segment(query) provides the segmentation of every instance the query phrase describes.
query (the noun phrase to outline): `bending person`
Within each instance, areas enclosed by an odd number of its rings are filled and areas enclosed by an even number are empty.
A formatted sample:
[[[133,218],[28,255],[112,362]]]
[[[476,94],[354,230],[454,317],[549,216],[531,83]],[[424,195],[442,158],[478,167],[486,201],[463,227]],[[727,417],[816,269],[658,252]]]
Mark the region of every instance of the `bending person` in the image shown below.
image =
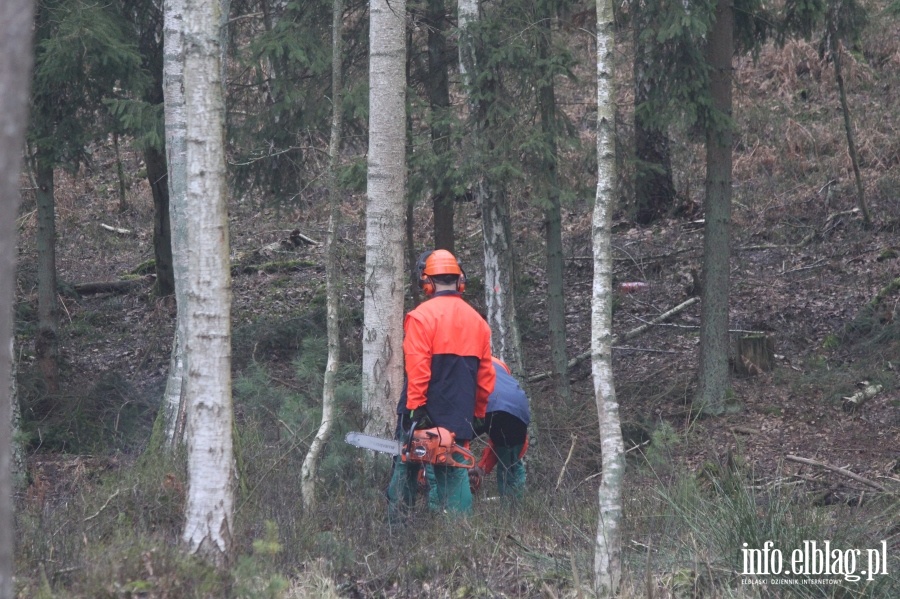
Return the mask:
[[[528,447],[528,439],[527,430],[530,423],[530,412],[528,398],[504,362],[495,357],[493,359],[496,376],[495,389],[489,397],[485,420],[477,425],[475,431],[476,435],[487,434],[489,439],[477,465],[469,471],[470,482],[472,489],[477,491],[485,477],[496,468],[498,489],[501,498],[521,499],[525,488],[526,473],[523,459]]]

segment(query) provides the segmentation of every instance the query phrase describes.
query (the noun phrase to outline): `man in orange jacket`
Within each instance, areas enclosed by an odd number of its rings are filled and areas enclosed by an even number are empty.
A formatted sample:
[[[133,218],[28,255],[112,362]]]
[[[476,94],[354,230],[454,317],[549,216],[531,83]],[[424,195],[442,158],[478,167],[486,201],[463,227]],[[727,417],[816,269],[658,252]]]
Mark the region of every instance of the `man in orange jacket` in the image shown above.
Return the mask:
[[[398,438],[404,443],[413,423],[419,428],[443,427],[454,433],[458,444],[467,446],[474,433],[474,421],[485,417],[488,398],[494,388],[495,374],[491,359],[490,328],[482,317],[461,298],[466,281],[464,272],[453,254],[445,250],[422,253],[417,262],[418,283],[428,299],[406,315],[404,323],[404,356],[407,383],[398,406]],[[468,514],[473,507],[466,469],[452,466],[434,466],[439,506],[455,513]],[[401,462],[398,456],[395,460],[388,495],[392,519],[396,519],[415,503],[419,464]]]

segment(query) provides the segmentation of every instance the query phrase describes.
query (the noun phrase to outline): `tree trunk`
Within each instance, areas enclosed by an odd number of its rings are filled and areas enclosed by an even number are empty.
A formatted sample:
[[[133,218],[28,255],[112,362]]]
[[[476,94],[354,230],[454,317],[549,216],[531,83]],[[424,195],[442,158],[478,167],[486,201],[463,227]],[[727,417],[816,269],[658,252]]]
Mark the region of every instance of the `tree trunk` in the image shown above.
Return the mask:
[[[160,443],[152,442],[151,447],[161,445],[171,451],[183,442],[185,405],[183,401],[184,369],[185,320],[187,301],[185,254],[186,248],[186,225],[187,211],[185,206],[187,189],[185,102],[184,93],[184,0],[166,0],[164,15],[164,39],[163,82],[168,203],[168,216],[157,215],[158,222],[168,218],[172,259],[172,280],[176,298],[177,312],[168,376],[161,409],[158,418],[162,419],[161,425],[155,428],[165,436]]]
[[[479,190],[479,196],[481,201],[484,242],[484,258],[487,319],[492,331],[492,353],[505,362],[518,377],[524,373],[524,362],[515,303],[515,283],[513,249],[511,241],[510,220],[506,193],[484,181]]]
[[[172,295],[175,291],[169,206],[170,201],[167,177],[166,158],[164,153],[154,148],[148,148],[143,152],[154,205],[154,231],[153,240],[156,276],[156,293],[160,296]]]
[[[445,249],[455,254],[454,203],[451,174],[453,170],[450,160],[450,133],[449,116],[450,104],[448,66],[446,58],[446,41],[447,23],[444,0],[427,0],[424,22],[428,32],[428,69],[426,83],[431,111],[431,141],[437,164],[433,186],[434,249]]]
[[[220,31],[222,4],[217,0],[187,0],[184,5],[185,49],[184,77],[187,181],[186,210],[186,270],[185,371],[186,375],[188,487],[183,541],[189,551],[222,568],[229,563],[233,540],[233,468],[230,327],[231,282],[230,275],[224,141],[224,107],[221,62],[222,56]]]
[[[501,187],[491,180],[488,173],[480,173],[475,184],[477,198],[481,207],[484,244],[485,291],[487,319],[492,331],[492,352],[509,366],[515,374],[521,376],[524,370],[524,362],[515,304],[515,280],[513,250],[511,239],[509,212],[506,197]],[[470,118],[473,122],[471,147],[476,156],[474,164],[483,164],[485,156],[489,155],[492,147],[489,135],[490,127],[488,106],[473,95],[473,86],[479,71],[476,42],[468,25],[479,18],[477,0],[461,0],[458,4],[458,12],[460,69],[468,97]]]
[[[561,212],[558,178],[558,164],[555,89],[552,75],[546,74],[540,78],[538,97],[540,107],[542,131],[550,151],[546,166],[547,185],[546,206],[544,210],[544,222],[546,254],[548,324],[554,386],[561,398],[568,403],[571,399],[568,376],[566,330],[566,309],[564,293],[564,267],[562,241]],[[538,5],[538,56],[542,63],[547,64],[551,61],[551,22],[555,12],[551,0],[542,0]]]
[[[114,131],[112,134],[114,150],[116,159],[116,167],[118,183],[118,196],[119,202],[118,209],[120,213],[124,213],[128,208],[126,197],[126,189],[124,168],[121,156],[119,144],[119,137],[118,133]]]
[[[366,272],[364,292],[363,373],[363,410],[367,420],[366,432],[377,435],[392,435],[396,422],[396,405],[403,386],[403,314],[406,273],[403,247],[406,173],[405,122],[405,79],[406,51],[405,28],[405,0],[374,0],[370,4],[369,135],[366,217]]]
[[[55,245],[56,237],[55,222],[54,176],[52,160],[40,149],[35,159],[35,174],[37,185],[37,239],[36,243],[38,259],[38,331],[35,343],[35,351],[39,368],[43,376],[48,392],[56,394],[59,390],[58,373],[58,320]]]
[[[337,235],[340,218],[340,197],[336,173],[340,154],[342,118],[342,28],[343,0],[333,0],[332,41],[332,116],[328,163],[329,221],[325,252],[326,256],[326,316],[328,355],[323,383],[322,416],[320,426],[301,467],[301,493],[305,507],[309,512],[315,505],[315,479],[319,456],[330,435],[335,407],[335,394],[337,373],[340,365],[340,334],[339,311],[340,294]]]
[[[0,349],[0,381],[8,382],[0,386],[9,396],[0,398],[0,599],[13,599],[16,595],[14,580],[15,567],[14,552],[15,526],[14,519],[13,476],[24,475],[24,466],[18,462],[22,452],[13,451],[14,435],[18,428],[14,373],[15,360],[13,350],[14,329],[15,275],[17,250],[16,246],[17,232],[16,221],[20,197],[20,178],[25,131],[28,120],[32,56],[33,3],[29,0],[8,0],[0,4]]]
[[[632,14],[634,21],[634,53],[633,72],[635,100],[634,126],[635,168],[634,174],[635,220],[641,224],[650,224],[666,213],[672,207],[675,197],[668,136],[664,130],[649,122],[640,108],[649,98],[657,82],[648,73],[652,70],[647,63],[650,59],[641,35],[650,27],[650,13],[645,6],[639,6]]]
[[[9,378],[9,398],[10,408],[11,436],[10,453],[11,457],[10,464],[13,488],[17,491],[23,490],[27,482],[27,464],[25,443],[19,437],[22,420],[17,381],[18,363],[15,357],[14,335],[11,340],[12,350],[11,366]]]
[[[732,111],[732,85],[733,27],[734,17],[732,0],[717,0],[715,22],[709,36],[708,61],[711,68],[710,89],[713,109],[719,118],[708,123],[706,136],[707,162],[703,269],[698,402],[701,410],[707,414],[721,414],[725,409],[726,392],[729,388],[728,365],[728,327],[732,152],[732,133],[730,120]]]
[[[597,143],[598,169],[597,192],[592,221],[592,233],[594,272],[592,299],[592,374],[599,421],[602,463],[602,474],[598,492],[599,514],[597,532],[595,540],[594,587],[599,598],[617,596],[620,585],[622,562],[621,553],[622,487],[625,464],[624,448],[612,369],[612,307],[613,301],[612,278],[613,265],[611,245],[612,219],[615,207],[616,160],[615,156],[614,19],[612,2],[600,0],[597,4],[597,44],[598,120]]]
[[[857,189],[857,201],[866,228],[872,228],[872,218],[865,199],[864,187],[862,183],[858,157],[851,120],[849,105],[847,99],[842,71],[842,65],[841,61],[842,49],[837,30],[837,24],[841,10],[841,0],[834,0],[829,10],[829,16],[827,25],[829,50],[832,58],[836,81],[838,86],[844,126],[848,144],[848,151],[850,156]]]

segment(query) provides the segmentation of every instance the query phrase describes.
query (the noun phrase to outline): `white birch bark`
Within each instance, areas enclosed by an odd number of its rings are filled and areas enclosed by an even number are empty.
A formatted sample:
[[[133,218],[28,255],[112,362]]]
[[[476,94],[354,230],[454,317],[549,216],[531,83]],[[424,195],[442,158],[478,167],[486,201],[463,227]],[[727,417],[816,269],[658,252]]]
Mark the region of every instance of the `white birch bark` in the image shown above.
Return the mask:
[[[404,254],[406,164],[405,159],[405,79],[406,57],[405,28],[405,0],[370,0],[369,136],[366,217],[366,271],[364,287],[363,377],[363,409],[367,419],[366,432],[378,435],[392,435],[396,424],[396,407],[403,384],[403,314],[405,273]]]
[[[341,144],[342,110],[342,30],[343,0],[332,0],[332,115],[328,169],[328,183],[330,216],[326,242],[326,308],[328,356],[324,375],[322,409],[322,416],[320,426],[301,467],[301,494],[305,508],[309,511],[315,506],[315,480],[319,455],[330,435],[333,421],[337,372],[340,364],[340,333],[338,313],[339,303],[339,280],[336,237],[340,217],[338,187],[336,173]]]
[[[615,151],[614,37],[613,8],[610,0],[599,0],[597,4],[597,42],[598,122],[597,139],[598,173],[597,192],[592,221],[592,230],[594,273],[592,299],[592,373],[599,420],[602,460],[602,475],[598,491],[599,513],[595,545],[594,586],[599,597],[611,597],[617,595],[621,579],[621,502],[624,467],[624,449],[612,371],[612,271],[611,234],[616,180]]]
[[[477,198],[482,210],[483,245],[484,253],[486,316],[491,329],[492,353],[506,362],[517,375],[524,371],[523,354],[514,298],[513,252],[510,229],[510,218],[503,195],[481,174],[476,184]],[[465,88],[469,90],[478,71],[475,44],[468,27],[479,19],[478,0],[460,0],[458,4],[459,50],[460,70]],[[470,96],[468,102],[470,117],[475,123],[470,134],[472,147],[477,157],[483,155],[488,143],[484,131],[487,125],[482,114],[484,108]],[[476,157],[474,162],[478,164],[484,161]]]
[[[0,4],[0,380],[8,383],[0,385],[0,487],[0,599],[12,599],[16,594],[15,588],[13,474],[14,465],[12,447],[15,422],[12,416],[18,411],[11,408],[15,397],[11,383],[14,370],[13,340],[14,332],[13,304],[15,296],[16,240],[17,236],[16,219],[20,198],[19,180],[21,171],[25,130],[27,123],[33,57],[32,52],[33,3],[29,0],[6,0]]]
[[[185,290],[185,210],[187,173],[186,164],[186,132],[184,96],[184,0],[165,0],[164,11],[164,104],[165,134],[172,249],[177,315],[168,376],[162,406],[165,436],[164,444],[171,451],[183,441],[184,405],[182,398],[184,363],[184,309],[186,305]]]
[[[187,446],[188,486],[184,532],[181,537],[188,550],[221,567],[228,563],[232,546],[233,510],[233,469],[230,331],[230,275],[224,144],[224,105],[221,64],[220,30],[222,4],[217,0],[186,0],[184,13],[185,49],[184,77],[187,169],[185,256],[187,290],[185,318],[185,400],[187,404]]]

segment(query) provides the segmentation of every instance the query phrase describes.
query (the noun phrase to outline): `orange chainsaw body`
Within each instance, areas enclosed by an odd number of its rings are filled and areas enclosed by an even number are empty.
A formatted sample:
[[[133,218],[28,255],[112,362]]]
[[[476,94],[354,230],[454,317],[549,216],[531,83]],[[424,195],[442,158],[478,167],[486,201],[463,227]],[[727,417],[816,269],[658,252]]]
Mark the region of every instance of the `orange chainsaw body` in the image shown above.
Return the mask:
[[[410,462],[459,467],[468,469],[475,466],[475,457],[468,449],[456,443],[454,433],[443,427],[435,427],[429,429],[415,430],[410,440],[406,445],[400,459],[405,462]]]

